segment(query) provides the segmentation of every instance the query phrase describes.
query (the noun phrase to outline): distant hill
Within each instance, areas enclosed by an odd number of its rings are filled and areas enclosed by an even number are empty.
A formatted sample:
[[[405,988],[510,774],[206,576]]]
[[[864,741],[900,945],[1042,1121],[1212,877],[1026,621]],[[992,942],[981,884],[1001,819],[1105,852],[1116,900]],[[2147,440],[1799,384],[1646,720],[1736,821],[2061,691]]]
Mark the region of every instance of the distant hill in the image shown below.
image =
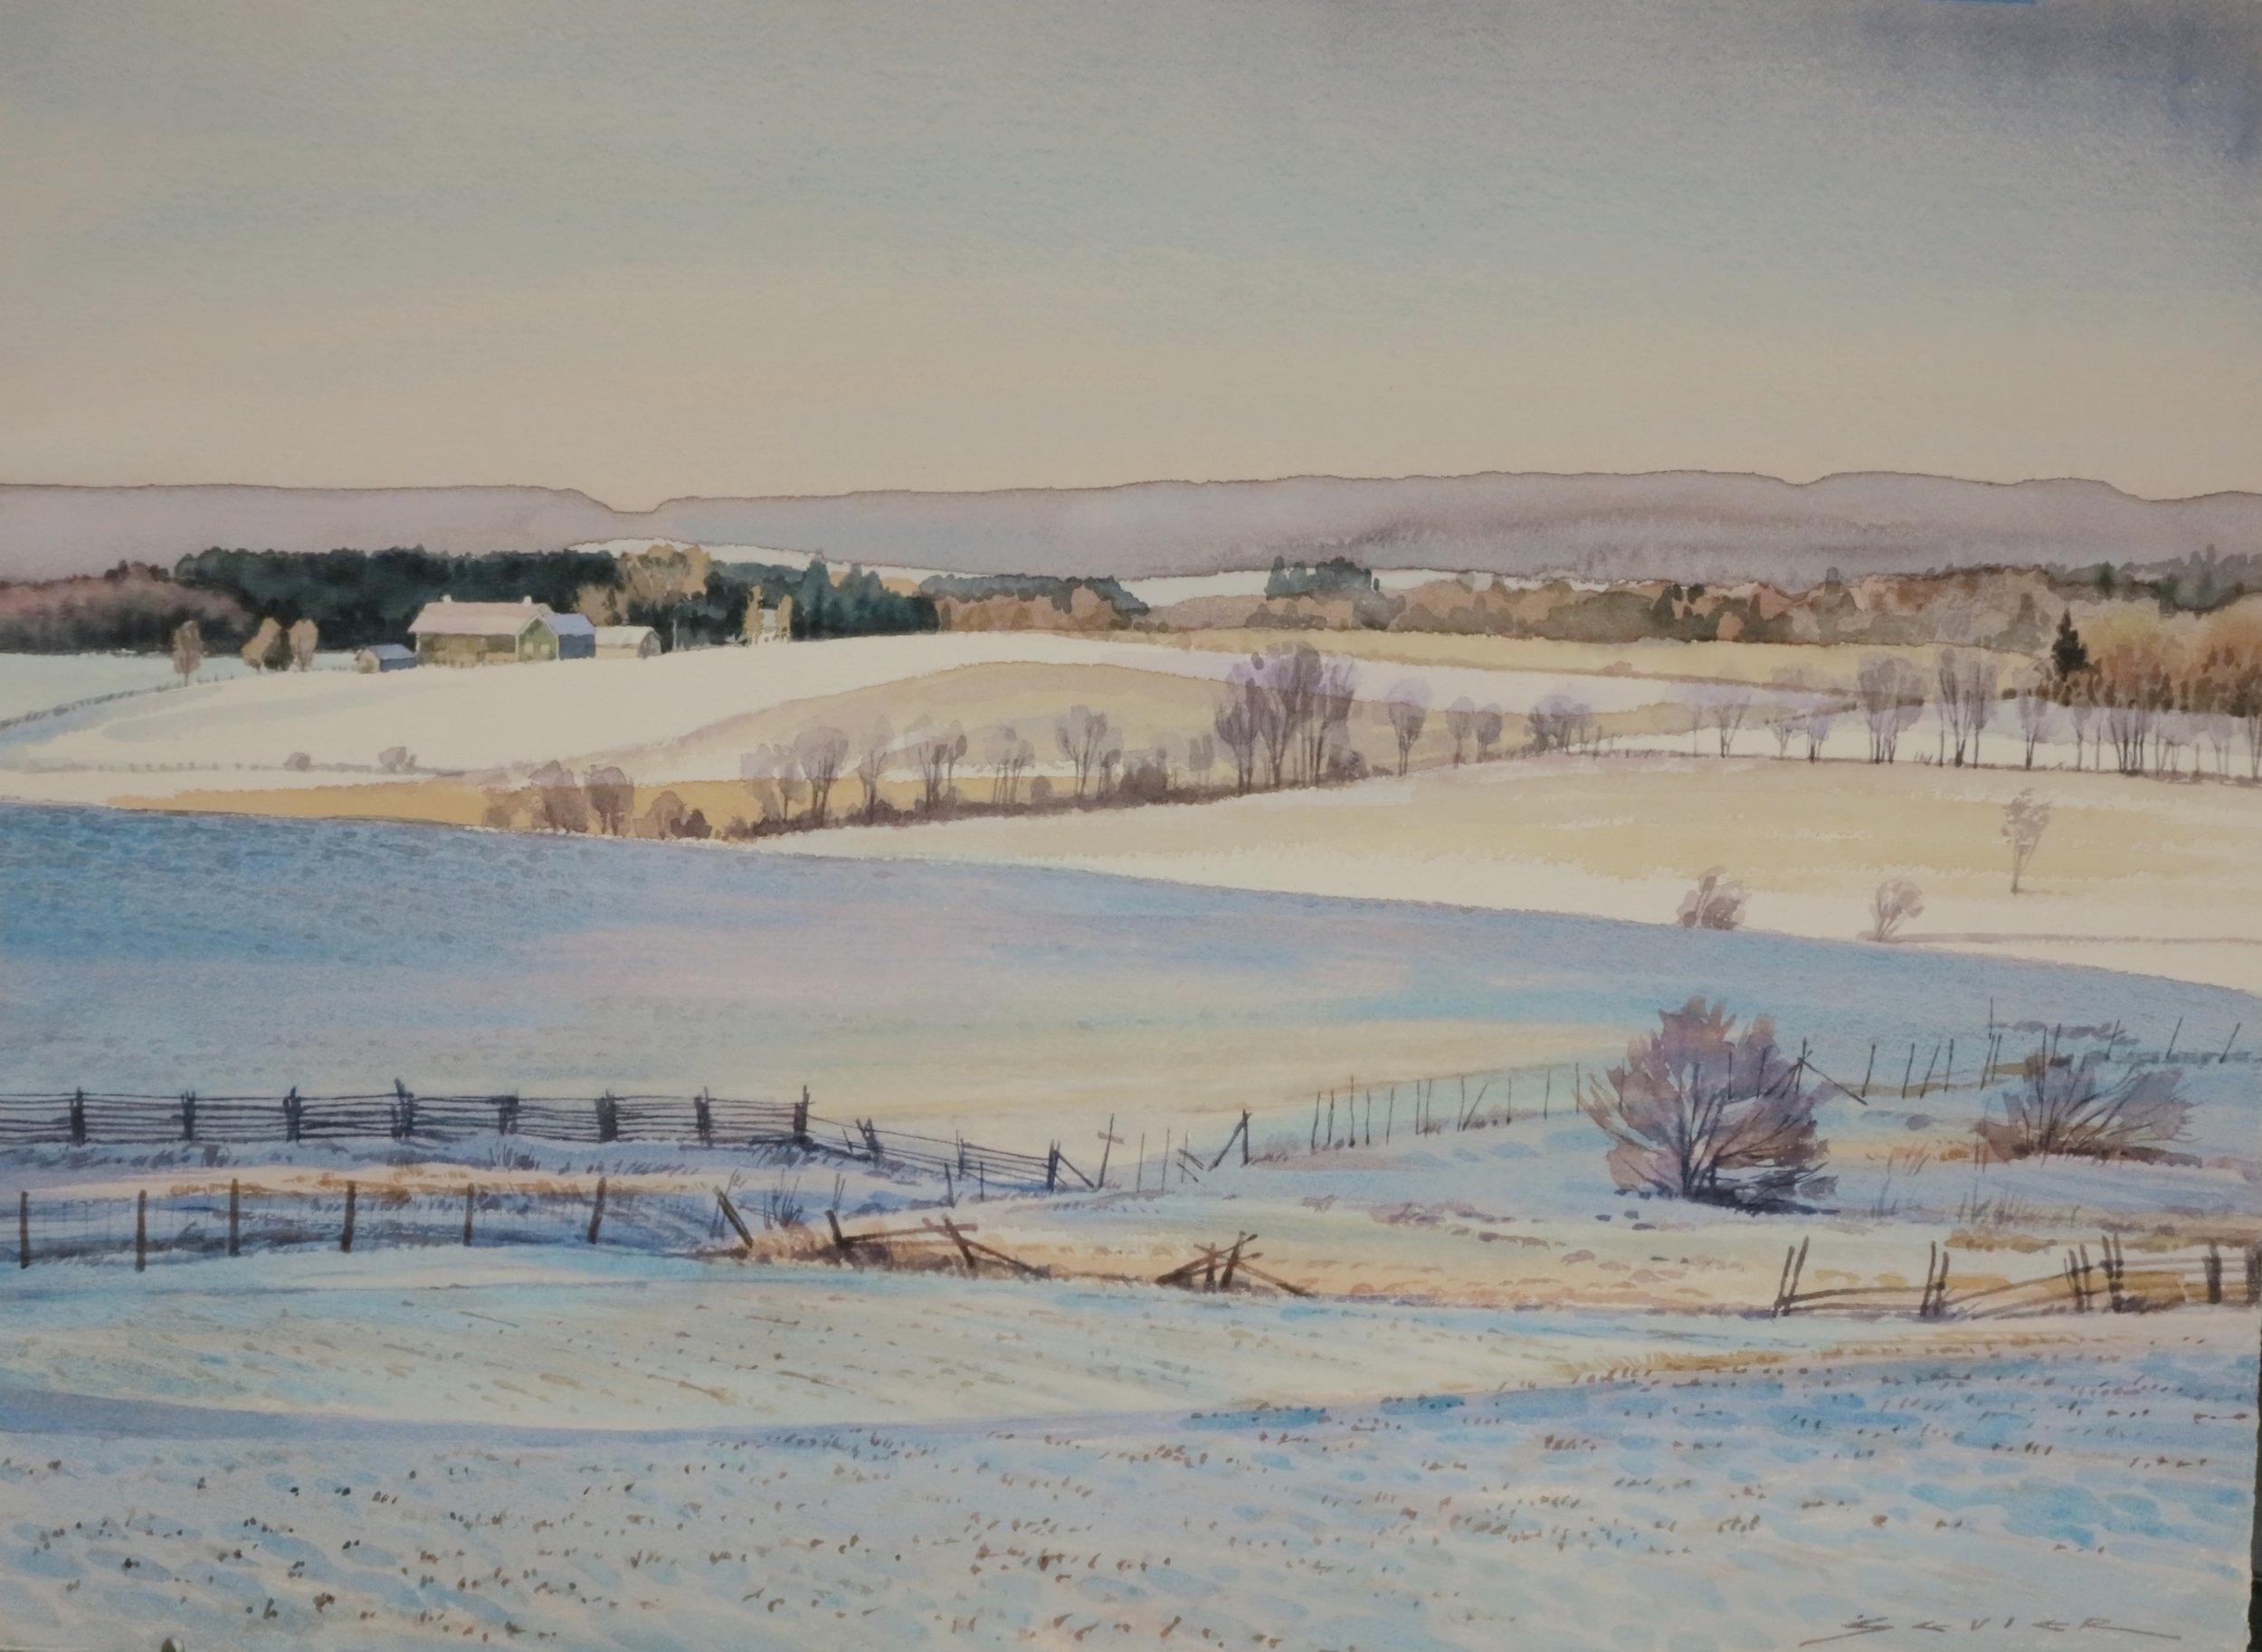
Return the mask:
[[[2262,494],[2227,493],[2168,502],[2140,499],[2101,482],[2065,479],[2001,485],[1885,472],[1837,475],[1802,485],[1741,473],[1661,472],[1623,476],[1506,474],[1389,479],[1318,478],[969,493],[870,492],[831,497],[677,499],[644,513],[618,511],[577,491],[518,487],[330,490],[227,485],[99,489],[0,484],[0,577],[27,578],[99,571],[125,559],[165,564],[209,545],[297,550],[413,545],[462,554],[645,536],[822,553],[835,560],[964,572],[1136,576],[1200,574],[1345,554],[1373,568],[1440,567],[1523,574],[1561,570],[1592,577],[1757,578],[1803,586],[1835,566],[1848,576],[1984,564],[2147,563],[2201,551],[2262,553]]]

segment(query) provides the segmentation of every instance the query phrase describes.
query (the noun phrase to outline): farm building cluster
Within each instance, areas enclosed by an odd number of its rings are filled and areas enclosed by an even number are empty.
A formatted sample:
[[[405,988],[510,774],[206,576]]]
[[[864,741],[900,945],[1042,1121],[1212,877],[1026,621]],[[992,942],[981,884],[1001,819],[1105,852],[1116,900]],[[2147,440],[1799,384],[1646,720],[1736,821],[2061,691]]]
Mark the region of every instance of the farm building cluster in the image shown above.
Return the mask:
[[[365,672],[392,671],[421,665],[473,666],[608,658],[651,658],[661,652],[661,640],[651,627],[634,625],[597,625],[579,613],[561,613],[527,597],[517,603],[459,602],[445,596],[426,604],[408,627],[413,645],[382,644],[362,649],[356,656],[356,669]]]

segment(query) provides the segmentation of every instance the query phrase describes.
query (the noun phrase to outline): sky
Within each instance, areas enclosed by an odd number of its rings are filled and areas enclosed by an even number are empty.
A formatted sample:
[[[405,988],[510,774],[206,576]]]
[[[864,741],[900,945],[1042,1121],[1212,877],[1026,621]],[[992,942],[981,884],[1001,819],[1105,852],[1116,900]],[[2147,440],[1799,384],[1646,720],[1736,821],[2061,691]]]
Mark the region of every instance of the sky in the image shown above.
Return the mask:
[[[2262,485],[2262,6],[2252,0],[783,0],[271,4],[12,0],[0,6],[0,481],[372,486],[511,481],[578,488],[627,509],[679,495],[1095,485],[1150,479],[1714,468],[1805,479],[1842,470],[1913,470],[2000,480],[2080,474],[2157,498]]]

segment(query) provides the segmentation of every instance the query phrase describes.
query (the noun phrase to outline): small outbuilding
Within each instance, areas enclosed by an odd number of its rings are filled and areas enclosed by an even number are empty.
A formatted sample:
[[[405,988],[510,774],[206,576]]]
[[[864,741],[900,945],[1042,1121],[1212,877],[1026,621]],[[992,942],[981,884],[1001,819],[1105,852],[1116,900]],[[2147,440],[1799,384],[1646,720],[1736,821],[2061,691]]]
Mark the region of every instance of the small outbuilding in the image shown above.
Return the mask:
[[[415,652],[406,646],[396,644],[378,644],[359,649],[354,657],[355,669],[364,673],[386,672],[414,668],[418,662]]]
[[[557,641],[557,658],[561,660],[592,659],[597,655],[596,629],[588,618],[576,613],[552,613],[547,621]]]
[[[596,658],[653,658],[662,651],[660,638],[652,627],[636,625],[611,625],[594,628],[594,651]]]

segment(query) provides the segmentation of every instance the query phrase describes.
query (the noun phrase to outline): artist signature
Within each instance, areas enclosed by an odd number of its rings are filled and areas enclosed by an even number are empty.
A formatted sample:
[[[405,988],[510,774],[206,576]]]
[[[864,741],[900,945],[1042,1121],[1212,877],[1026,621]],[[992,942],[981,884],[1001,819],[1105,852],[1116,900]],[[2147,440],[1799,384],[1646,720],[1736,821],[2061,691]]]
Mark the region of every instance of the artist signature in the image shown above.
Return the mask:
[[[1924,1619],[1904,1621],[1866,1615],[1849,1620],[1838,1631],[1799,1641],[1800,1647],[1818,1647],[1890,1633],[1919,1632],[1941,1636],[1995,1635],[2019,1628],[2058,1634],[2097,1634],[2136,1637],[2161,1641],[2181,1641],[2181,1636],[2118,1623],[2099,1616],[2079,1619],[1999,1618],[1990,1617],[1954,1619]]]

